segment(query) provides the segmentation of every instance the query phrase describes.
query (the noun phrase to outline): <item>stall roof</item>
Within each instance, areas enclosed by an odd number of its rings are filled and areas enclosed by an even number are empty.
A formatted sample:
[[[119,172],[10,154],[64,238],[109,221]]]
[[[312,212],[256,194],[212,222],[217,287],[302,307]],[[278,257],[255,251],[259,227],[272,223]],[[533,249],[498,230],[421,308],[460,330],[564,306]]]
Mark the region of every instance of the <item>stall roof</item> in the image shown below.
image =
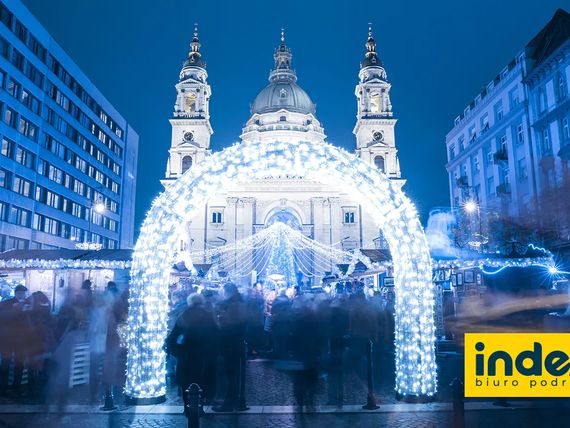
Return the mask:
[[[126,269],[130,268],[133,250],[127,249],[113,249],[91,250],[68,249],[46,250],[11,250],[0,253],[0,268],[7,269]]]

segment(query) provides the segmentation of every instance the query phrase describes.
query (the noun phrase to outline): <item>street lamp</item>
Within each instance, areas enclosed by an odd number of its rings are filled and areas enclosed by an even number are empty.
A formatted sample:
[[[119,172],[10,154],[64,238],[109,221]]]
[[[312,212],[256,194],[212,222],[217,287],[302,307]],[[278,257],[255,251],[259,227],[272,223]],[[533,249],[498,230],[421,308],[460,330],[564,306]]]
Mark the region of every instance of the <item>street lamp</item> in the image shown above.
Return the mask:
[[[76,248],[87,250],[98,250],[102,248],[102,244],[98,243],[90,242],[91,238],[91,231],[93,220],[93,211],[99,214],[103,214],[106,210],[106,204],[100,200],[96,202],[91,202],[88,209],[88,217],[87,215],[88,223],[88,231],[84,238],[84,242],[76,244]]]
[[[479,206],[476,201],[472,200],[468,200],[464,205],[464,209],[467,213],[471,214],[479,210]]]

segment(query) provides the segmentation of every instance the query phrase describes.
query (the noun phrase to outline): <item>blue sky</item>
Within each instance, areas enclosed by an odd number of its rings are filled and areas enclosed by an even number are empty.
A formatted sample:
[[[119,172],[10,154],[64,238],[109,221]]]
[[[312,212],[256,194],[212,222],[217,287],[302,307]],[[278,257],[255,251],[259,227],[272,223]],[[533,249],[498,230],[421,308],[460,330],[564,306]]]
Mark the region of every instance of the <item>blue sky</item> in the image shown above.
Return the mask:
[[[331,143],[354,151],[355,141],[352,131],[355,123],[356,105],[354,89],[367,35],[367,22],[373,22],[378,49],[392,85],[392,101],[395,115],[399,120],[396,131],[402,174],[409,181],[404,189],[413,200],[424,218],[432,206],[449,205],[444,138],[456,116],[471,100],[549,20],[557,8],[567,6],[567,2],[551,0],[408,1],[404,2],[308,1],[291,0],[286,2],[102,0],[23,0],[26,5],[106,96],[128,120],[140,135],[136,223],[138,228],[152,200],[162,188],[159,181],[163,177],[170,144],[170,118],[175,98],[175,85],[182,63],[186,56],[194,22],[199,22],[203,54],[206,59],[212,93],[210,110],[213,129],[212,148],[218,150],[235,142],[249,115],[249,104],[266,84],[274,47],[278,44],[280,28],[285,26],[287,43],[293,50],[293,65],[299,75],[299,82],[317,105],[317,114]]]

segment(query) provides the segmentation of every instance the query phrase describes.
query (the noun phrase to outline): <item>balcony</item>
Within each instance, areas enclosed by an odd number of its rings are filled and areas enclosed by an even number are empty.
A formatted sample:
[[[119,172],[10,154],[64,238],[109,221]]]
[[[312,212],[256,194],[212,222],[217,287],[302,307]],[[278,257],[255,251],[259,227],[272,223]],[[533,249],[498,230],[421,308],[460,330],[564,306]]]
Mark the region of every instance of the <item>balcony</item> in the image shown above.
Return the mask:
[[[566,143],[560,149],[558,153],[558,155],[562,160],[566,161],[570,161],[570,141],[567,140],[563,143]]]
[[[463,175],[456,179],[457,186],[462,188],[467,187],[469,186],[468,177],[464,175]]]
[[[493,154],[494,163],[497,164],[508,161],[508,153],[506,149],[502,148]]]
[[[511,188],[510,183],[503,183],[496,187],[496,192],[498,196],[503,196],[512,194],[511,193]]]

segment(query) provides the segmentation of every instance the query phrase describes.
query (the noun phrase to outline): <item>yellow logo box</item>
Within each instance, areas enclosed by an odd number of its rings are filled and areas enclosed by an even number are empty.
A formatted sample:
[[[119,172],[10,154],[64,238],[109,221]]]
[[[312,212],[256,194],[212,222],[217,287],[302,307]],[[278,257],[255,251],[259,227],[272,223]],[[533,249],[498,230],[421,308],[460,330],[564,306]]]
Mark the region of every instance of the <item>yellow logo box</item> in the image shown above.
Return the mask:
[[[570,397],[570,333],[465,333],[465,397]]]

